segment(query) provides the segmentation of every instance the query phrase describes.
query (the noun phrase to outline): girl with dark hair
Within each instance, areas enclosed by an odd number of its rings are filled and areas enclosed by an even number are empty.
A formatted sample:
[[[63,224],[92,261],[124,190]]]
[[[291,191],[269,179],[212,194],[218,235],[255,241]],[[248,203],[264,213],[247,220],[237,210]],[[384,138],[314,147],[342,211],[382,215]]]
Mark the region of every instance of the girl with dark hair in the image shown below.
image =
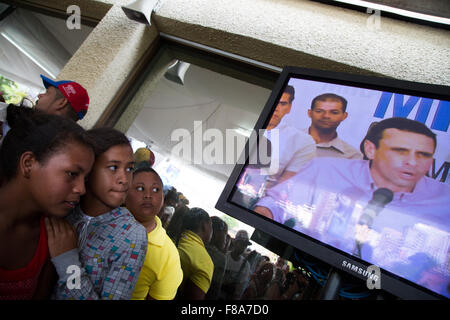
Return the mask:
[[[200,208],[193,208],[184,216],[183,227],[184,232],[181,235],[178,241],[178,250],[180,255],[181,265],[183,272],[183,282],[177,294],[177,298],[183,300],[203,300],[209,289],[212,279],[214,269],[214,265],[204,245],[210,241],[212,234],[212,229],[211,220],[207,212]]]
[[[133,152],[128,139],[122,132],[109,128],[102,128],[89,131],[95,141],[95,149],[96,159],[86,185],[86,194],[81,199],[80,203],[67,218],[68,222],[75,227],[78,238],[78,245],[73,245],[74,237],[60,235],[59,226],[53,226],[54,232],[50,233],[57,243],[67,243],[65,249],[54,255],[52,260],[59,275],[59,280],[55,291],[57,299],[106,299],[111,300],[130,299],[138,278],[147,250],[147,233],[145,229],[126,208],[120,207],[124,202],[128,191],[131,185],[133,165]],[[79,271],[79,283],[68,285],[71,274],[65,273],[68,267]]]
[[[183,223],[184,216],[188,213],[190,209],[186,206],[185,205],[181,205],[176,208],[171,220],[170,221],[168,226],[166,230],[167,235],[171,238],[174,243],[177,243],[182,231]]]
[[[126,206],[138,221],[145,227],[148,234],[148,247],[146,257],[133,294],[132,299],[141,300],[147,299],[164,300],[170,300],[174,298],[181,283],[183,275],[180,263],[180,258],[176,247],[172,241],[166,233],[161,221],[157,215],[164,203],[163,184],[161,179],[157,172],[148,166],[146,167],[141,167],[134,172],[133,177],[133,181],[130,188],[125,202]]]
[[[46,219],[55,220],[64,216],[79,202],[80,198],[85,192],[85,179],[94,162],[94,154],[91,140],[85,130],[74,122],[54,115],[40,114],[29,109],[8,106],[7,119],[11,129],[7,134],[0,149],[0,299],[42,299],[49,298],[56,278],[50,261],[49,252],[50,241],[47,240]],[[43,213],[47,215],[45,219]]]
[[[216,216],[211,217],[212,225],[213,230],[211,239],[209,243],[210,244],[206,244],[206,248],[214,264],[214,269],[212,281],[209,289],[206,296],[206,300],[217,300],[219,297],[227,264],[226,254],[223,252],[226,242],[226,237],[228,233],[228,226],[223,220]]]

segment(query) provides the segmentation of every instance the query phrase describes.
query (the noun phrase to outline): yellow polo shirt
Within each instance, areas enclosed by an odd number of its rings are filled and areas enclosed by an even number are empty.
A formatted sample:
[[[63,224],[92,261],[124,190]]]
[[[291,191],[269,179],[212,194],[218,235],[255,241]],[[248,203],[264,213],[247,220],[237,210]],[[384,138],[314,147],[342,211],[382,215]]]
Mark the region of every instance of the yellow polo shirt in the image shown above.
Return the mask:
[[[178,244],[178,249],[180,257],[184,280],[190,280],[206,294],[210,286],[214,269],[214,265],[212,260],[206,249],[202,240],[197,234],[187,229],[182,235]]]
[[[183,278],[183,274],[180,263],[180,259],[177,248],[167,234],[165,230],[162,226],[161,221],[158,217],[155,217],[156,223],[155,229],[148,233],[148,247],[146,257],[140,274],[134,291],[132,296],[132,300],[142,300],[146,298],[149,293],[153,299],[162,300],[170,300],[174,298],[181,283]]]

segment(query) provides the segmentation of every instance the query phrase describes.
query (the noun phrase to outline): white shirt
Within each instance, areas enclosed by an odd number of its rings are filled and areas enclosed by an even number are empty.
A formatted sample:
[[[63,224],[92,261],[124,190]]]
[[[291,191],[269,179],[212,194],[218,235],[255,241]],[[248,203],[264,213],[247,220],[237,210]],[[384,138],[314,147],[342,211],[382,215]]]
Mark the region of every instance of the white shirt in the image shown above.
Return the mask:
[[[335,138],[330,141],[316,144],[317,150],[316,148],[317,157],[334,157],[350,159],[363,159],[363,156],[360,151],[336,136]],[[309,128],[305,129],[302,129],[303,132],[309,134]]]
[[[288,125],[282,120],[278,126],[270,130],[265,131],[264,136],[271,141],[272,147],[271,161],[269,171],[271,180],[277,180],[285,171],[298,172],[311,160],[316,156],[316,145],[314,140],[311,136],[292,126]],[[274,131],[278,129],[278,134]]]
[[[223,284],[231,284],[235,285],[235,289],[233,294],[231,297],[222,292],[222,298],[227,299],[225,300],[234,299],[239,300],[247,286],[250,278],[250,265],[242,255],[240,256],[238,261],[234,260],[231,255],[231,251],[226,254],[226,266],[225,273],[223,281]]]
[[[316,145],[314,139],[308,134],[301,131],[301,130],[286,124],[283,118],[278,126],[270,130],[265,130],[264,135],[271,143],[271,154],[269,167],[258,168],[246,167],[238,185],[238,187],[245,198],[237,201],[244,205],[250,207],[253,200],[264,195],[268,180],[274,182],[278,180],[285,171],[299,172],[305,166],[316,156]],[[251,162],[255,157],[257,150],[250,155],[249,164],[256,164]],[[264,146],[260,144],[259,148],[264,151]]]

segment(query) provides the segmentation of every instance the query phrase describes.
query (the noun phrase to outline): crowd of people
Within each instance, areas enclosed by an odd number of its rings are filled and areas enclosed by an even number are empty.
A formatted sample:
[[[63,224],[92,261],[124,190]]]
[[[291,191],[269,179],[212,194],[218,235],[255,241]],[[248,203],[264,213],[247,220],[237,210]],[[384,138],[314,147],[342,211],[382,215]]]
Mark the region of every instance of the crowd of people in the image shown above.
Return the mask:
[[[270,261],[269,257],[263,255],[256,250],[251,250],[248,232],[244,230],[238,230],[234,236],[230,235],[227,223],[218,216],[211,216],[204,210],[200,208],[190,208],[183,201],[176,204],[175,213],[170,217],[167,229],[167,233],[177,247],[180,256],[183,279],[175,299],[237,300],[282,300],[301,299],[304,290],[308,284],[307,277],[300,271],[295,269],[289,270],[288,263],[280,257],[275,263]]]
[[[97,299],[152,299],[156,300],[187,299],[292,299],[301,294],[300,286],[307,280],[299,273],[279,267],[257,252],[247,249],[250,244],[248,233],[241,229],[232,237],[225,221],[216,216],[211,217],[204,209],[189,206],[189,201],[173,187],[165,187],[160,176],[152,167],[154,159],[140,159],[123,133],[111,128],[84,129],[76,122],[84,117],[88,109],[89,97],[82,86],[72,81],[54,82],[42,76],[46,92],[40,95],[35,107],[31,108],[1,103],[0,123],[2,135],[0,150],[0,300],[57,299],[88,300]]]
[[[0,102],[0,299],[62,299],[85,300],[95,299],[212,300],[302,300],[310,287],[310,280],[301,269],[290,268],[282,258],[275,262],[248,247],[252,244],[246,230],[232,231],[224,220],[190,204],[184,195],[173,187],[164,185],[161,177],[152,167],[154,161],[151,152],[134,152],[129,140],[123,133],[111,128],[84,129],[76,122],[86,115],[89,103],[87,91],[78,83],[71,81],[54,81],[42,76],[46,92],[40,95],[34,109]],[[412,229],[419,222],[431,227],[440,227],[438,235],[448,229],[448,186],[425,176],[432,164],[437,142],[436,135],[422,123],[404,118],[391,118],[380,121],[370,128],[361,143],[361,153],[337,138],[336,127],[347,118],[346,100],[333,94],[324,94],[314,98],[310,111],[311,126],[303,132],[285,127],[281,120],[290,110],[294,93],[288,86],[268,126],[267,140],[271,139],[270,128],[279,128],[280,132],[298,142],[295,150],[290,143],[280,147],[282,160],[276,172],[272,172],[272,161],[268,169],[267,190],[250,198],[242,191],[236,201],[261,215],[363,259],[386,265],[396,274],[447,295],[448,272],[442,272],[428,256],[426,248],[415,245],[414,268],[403,261],[401,255],[385,255],[383,246],[373,246],[368,240],[345,230],[346,224],[336,220],[327,232],[322,232],[320,220],[328,217],[323,198],[344,202],[326,208],[339,208],[344,216],[353,202],[335,194],[349,195],[349,190],[357,190],[353,196],[368,203],[376,187],[388,189],[397,194],[375,221],[353,219],[357,231],[367,236],[368,230],[381,232]],[[302,208],[306,205],[317,208],[308,230],[292,207]],[[246,168],[244,185],[259,188],[253,168]],[[315,196],[320,186],[326,186],[332,197]],[[406,219],[402,211],[414,212],[416,216]],[[388,258],[397,263],[390,266],[384,260]],[[282,161],[300,157],[300,161]],[[427,280],[434,277],[439,280],[432,283]],[[433,199],[433,206],[425,205]]]

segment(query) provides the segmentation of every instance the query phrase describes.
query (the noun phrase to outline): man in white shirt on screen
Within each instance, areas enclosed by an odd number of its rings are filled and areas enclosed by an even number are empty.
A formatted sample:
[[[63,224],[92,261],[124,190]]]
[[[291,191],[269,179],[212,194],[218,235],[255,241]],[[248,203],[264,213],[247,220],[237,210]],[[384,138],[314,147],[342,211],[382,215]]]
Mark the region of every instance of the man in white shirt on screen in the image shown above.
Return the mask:
[[[262,163],[261,158],[257,159],[256,155],[258,149],[250,155],[249,165],[246,167],[238,185],[238,189],[242,192],[234,200],[247,207],[251,207],[257,199],[265,194],[265,190],[293,176],[311,161],[316,155],[316,146],[315,142],[311,136],[292,126],[288,125],[285,117],[291,110],[293,101],[295,97],[295,90],[293,86],[288,85],[285,89],[270,120],[264,132],[264,136],[260,137],[259,150],[259,158],[262,155],[269,159],[269,163]],[[261,142],[263,138],[266,139],[265,143]]]
[[[347,118],[348,114],[346,111],[347,104],[347,100],[341,96],[331,93],[326,93],[315,97],[312,101],[311,107],[308,111],[308,115],[311,119],[311,124],[309,128],[302,130],[311,135],[316,143],[316,152],[318,157],[335,157],[351,159],[362,159],[362,154],[356,149],[344,141],[338,138],[337,129],[341,122]]]
[[[270,168],[268,171],[270,174],[270,181],[279,183],[293,176],[310,161],[316,156],[316,148],[315,143],[312,137],[304,133],[300,130],[288,124],[284,117],[291,111],[293,101],[295,97],[295,90],[293,86],[288,85],[284,91],[272,116],[266,128],[264,135],[271,143],[272,148]],[[277,130],[277,135],[273,132]]]

